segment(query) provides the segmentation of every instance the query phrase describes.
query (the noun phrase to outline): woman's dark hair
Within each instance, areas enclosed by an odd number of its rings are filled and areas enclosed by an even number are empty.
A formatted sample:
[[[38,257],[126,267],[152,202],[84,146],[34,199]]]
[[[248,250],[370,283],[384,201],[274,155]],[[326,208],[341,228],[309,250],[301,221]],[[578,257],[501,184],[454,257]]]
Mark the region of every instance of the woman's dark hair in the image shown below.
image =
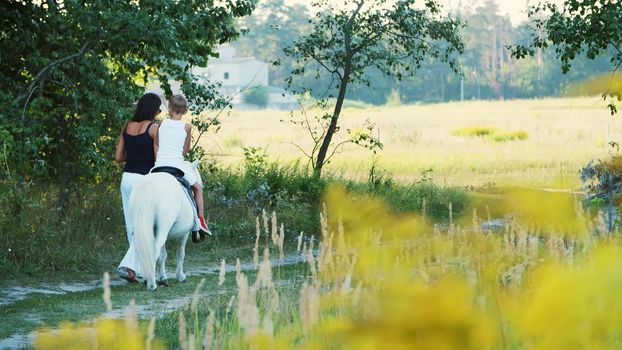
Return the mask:
[[[153,93],[146,93],[139,99],[134,115],[130,121],[139,122],[147,120],[153,121],[160,111],[161,99],[157,94]]]

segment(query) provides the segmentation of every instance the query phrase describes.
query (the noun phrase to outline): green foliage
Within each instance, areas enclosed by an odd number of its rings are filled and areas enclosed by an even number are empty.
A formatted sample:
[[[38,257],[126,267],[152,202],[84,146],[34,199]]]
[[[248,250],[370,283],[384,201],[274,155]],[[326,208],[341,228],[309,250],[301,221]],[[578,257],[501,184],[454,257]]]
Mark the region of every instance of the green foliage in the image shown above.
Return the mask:
[[[603,208],[605,222],[608,232],[612,231],[622,223],[620,220],[620,207],[622,204],[622,156],[617,154],[606,160],[598,159],[589,161],[580,171],[580,177],[583,183],[584,190],[586,195],[584,200],[586,204]]]
[[[427,1],[422,8],[414,7],[414,0],[401,0],[389,5],[383,0],[369,3],[347,0],[339,8],[331,7],[326,0],[313,3],[320,10],[311,21],[313,28],[307,35],[301,37],[284,50],[285,54],[294,58],[297,64],[287,82],[291,83],[296,76],[303,76],[310,68],[313,75],[327,74],[335,79],[335,83],[341,87],[344,83],[355,82],[371,85],[367,69],[374,67],[384,74],[401,78],[414,73],[427,57],[435,57],[448,64],[457,72],[458,66],[455,54],[462,53],[463,44],[457,32],[461,26],[460,22],[447,16],[442,15],[440,6],[434,1]],[[304,65],[307,62],[315,62],[315,66]]]
[[[517,45],[512,48],[512,55],[519,59],[534,55],[537,49],[547,48],[550,44],[554,46],[556,57],[562,63],[561,68],[564,73],[569,72],[575,59],[584,53],[588,59],[593,60],[600,56],[610,57],[610,61],[615,72],[622,63],[622,7],[618,1],[604,0],[565,0],[561,8],[555,3],[541,3],[530,8],[528,12],[528,17],[534,21],[531,27],[531,41],[529,45]],[[612,115],[618,111],[612,100],[609,105]],[[622,98],[619,92],[613,92],[610,97]],[[606,94],[602,97],[606,99]]]
[[[285,222],[292,235],[300,231],[311,232],[320,232],[317,220],[321,197],[327,184],[326,180],[310,176],[298,164],[280,165],[268,162],[265,154],[262,150],[255,148],[245,148],[245,161],[242,169],[221,169],[217,167],[204,176],[205,182],[205,197],[206,209],[209,213],[211,225],[218,236],[226,238],[236,237],[242,232],[247,233],[255,231],[255,218],[262,215],[264,211],[269,215],[273,210],[277,212],[281,222]]]
[[[220,117],[225,110],[232,109],[231,98],[222,96],[218,94],[217,90],[220,84],[216,83],[205,82],[199,83],[195,77],[190,77],[187,83],[182,83],[182,89],[188,97],[190,104],[190,109],[193,113],[191,122],[198,134],[194,139],[189,151],[185,158],[189,161],[199,160],[205,158],[205,150],[199,146],[199,142],[204,134],[210,130],[216,132],[220,129],[221,124]],[[214,116],[206,111],[217,111]]]
[[[69,207],[65,213],[61,213],[57,205],[59,191],[57,187],[40,186],[30,183],[13,184],[0,184],[0,232],[6,233],[0,244],[0,272],[18,272],[40,274],[52,271],[81,271],[99,269],[106,261],[120,259],[127,246],[123,215],[120,205],[120,195],[117,188],[104,184],[82,188],[80,193],[72,193],[73,198],[81,205]]]
[[[265,151],[260,148],[252,147],[243,147],[245,176],[249,178],[259,178],[264,176],[267,170],[268,166],[267,155]]]
[[[308,158],[307,166],[311,166],[316,175],[319,175],[318,168],[318,162],[321,160],[324,164],[328,164],[334,155],[342,152],[345,145],[352,144],[371,150],[375,154],[377,150],[382,149],[383,146],[379,139],[374,133],[375,124],[368,119],[360,127],[346,129],[347,135],[337,140],[325,150],[328,153],[321,157],[322,147],[330,129],[333,119],[331,114],[325,112],[313,113],[310,118],[308,114],[312,109],[317,108],[325,111],[331,99],[324,100],[314,101],[311,108],[307,108],[301,102],[300,107],[300,118],[297,118],[294,111],[290,111],[290,122],[304,129],[309,135],[313,142],[311,149],[307,151],[297,144],[293,144]],[[344,100],[342,104],[342,108],[362,108],[362,103],[352,101]]]
[[[454,217],[464,214],[469,204],[469,199],[467,194],[463,189],[449,187],[445,188],[434,185],[429,178],[429,173],[433,170],[429,169],[422,172],[418,180],[408,183],[400,183],[393,180],[391,174],[373,167],[367,183],[348,182],[347,187],[349,190],[360,193],[369,193],[382,199],[394,210],[398,212],[414,212],[423,213],[424,208],[426,216],[437,222],[445,222],[449,221],[449,205],[452,204],[452,213]]]
[[[268,105],[269,101],[269,96],[266,87],[262,86],[254,86],[244,92],[242,98],[244,103],[254,105],[264,109]]]
[[[469,201],[463,189],[438,187],[430,182],[426,170],[419,181],[401,185],[387,173],[377,169],[367,182],[359,182],[333,177],[319,178],[311,175],[298,164],[281,165],[268,162],[261,150],[248,148],[247,159],[242,169],[225,169],[209,163],[203,167],[205,205],[215,240],[229,240],[252,244],[255,230],[255,219],[265,211],[269,216],[274,209],[287,229],[286,236],[292,239],[301,231],[320,237],[319,216],[323,194],[330,183],[338,183],[355,192],[373,194],[382,198],[395,210],[401,212],[413,211],[421,212],[425,197],[427,217],[443,223],[448,217],[448,204],[452,203],[454,218],[464,212]],[[128,247],[118,187],[101,184],[82,188],[80,206],[69,207],[63,217],[56,207],[58,188],[22,184],[15,187],[0,187],[0,232],[8,233],[0,245],[0,272],[41,274],[51,271],[85,271],[115,268]],[[187,249],[200,249],[204,246],[190,245]]]
[[[371,86],[372,82],[369,75],[370,70],[374,69],[386,76],[394,76],[399,80],[414,73],[430,57],[437,58],[442,62],[447,63],[453,71],[458,72],[458,61],[456,55],[462,53],[464,46],[458,33],[462,25],[459,21],[442,14],[440,6],[433,0],[426,1],[423,6],[415,6],[415,0],[400,0],[390,3],[384,0],[366,3],[362,1],[346,0],[338,7],[331,6],[330,0],[322,0],[312,3],[317,9],[315,17],[311,19],[312,29],[284,49],[284,53],[296,61],[290,76],[287,80],[289,87],[300,93],[308,92],[310,87],[303,85],[297,89],[293,84],[295,79],[309,75],[317,79],[323,78],[329,83],[322,91],[329,92],[333,85],[338,89],[336,96],[328,95],[336,98],[332,113],[322,116],[326,124],[319,143],[314,136],[315,146],[310,155],[313,159],[315,176],[320,176],[323,166],[330,157],[329,147],[334,134],[339,131],[338,122],[346,95],[349,83]],[[381,143],[376,140],[366,145],[373,147]],[[323,95],[319,106],[327,107]]]
[[[460,30],[464,43],[464,53],[461,57],[462,74],[458,77],[443,63],[435,59],[426,59],[415,76],[404,75],[402,82],[371,67],[366,73],[373,83],[370,88],[365,84],[352,84],[348,89],[346,100],[356,100],[377,105],[384,105],[393,90],[398,90],[403,103],[455,101],[461,99],[461,80],[465,100],[477,99],[524,98],[563,95],[570,83],[583,80],[593,75],[608,73],[611,65],[605,56],[592,60],[583,55],[578,55],[572,64],[575,68],[567,74],[562,74],[554,51],[536,49],[534,57],[522,60],[515,60],[507,54],[506,44],[513,43],[527,44],[531,33],[523,24],[513,24],[509,17],[499,11],[498,1],[482,1],[476,2],[460,1],[454,14],[467,25]],[[253,56],[268,62],[277,61],[275,65],[270,66],[271,85],[286,87],[285,79],[296,63],[292,57],[283,56],[281,46],[289,46],[297,37],[309,31],[308,10],[303,4],[291,5],[281,0],[261,0],[253,16],[245,18],[240,24],[249,30],[248,34],[234,43],[240,55]],[[315,98],[320,99],[329,95],[337,95],[338,89],[336,83],[328,90],[333,78],[326,73],[317,79],[312,71],[307,74],[296,78],[291,85],[296,91],[305,86],[311,90]]]
[[[303,4],[294,4],[284,0],[260,0],[253,16],[244,17],[240,21],[240,25],[247,33],[232,44],[237,48],[237,54],[241,56],[252,56],[271,63],[269,66],[270,84],[285,88],[285,80],[292,70],[293,60],[283,56],[282,47],[288,46],[309,28],[308,17],[308,8]]]
[[[361,127],[356,128],[346,129],[348,136],[348,141],[359,146],[366,148],[370,150],[375,154],[377,150],[381,150],[383,148],[383,144],[380,142],[379,138],[374,135],[375,124],[368,119],[367,119]]]
[[[169,77],[182,82],[182,88],[196,112],[213,106],[215,85],[201,86],[187,74],[192,65],[205,65],[207,58],[214,55],[214,46],[238,36],[233,19],[252,13],[254,0],[225,0],[215,5],[212,1],[176,2],[141,1],[137,2],[62,1],[26,2],[10,0],[0,3],[0,48],[2,55],[0,62],[0,102],[4,107],[0,124],[0,137],[7,146],[9,167],[21,178],[58,182],[61,189],[59,200],[63,208],[71,188],[82,182],[105,181],[115,168],[110,160],[118,132],[125,121],[131,116],[133,105],[145,89],[139,85],[157,78],[166,92],[170,94]]]

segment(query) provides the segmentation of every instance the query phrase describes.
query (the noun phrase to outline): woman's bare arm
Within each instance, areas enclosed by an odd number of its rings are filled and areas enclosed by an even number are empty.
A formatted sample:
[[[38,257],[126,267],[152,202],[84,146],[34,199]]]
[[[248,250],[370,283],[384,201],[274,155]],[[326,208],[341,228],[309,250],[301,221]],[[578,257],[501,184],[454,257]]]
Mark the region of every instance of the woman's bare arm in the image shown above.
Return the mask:
[[[153,135],[153,142],[154,156],[154,160],[157,160],[157,156],[159,145],[159,126],[157,125],[151,129],[155,129],[155,135]]]
[[[123,137],[123,133],[126,129],[127,123],[126,123],[121,130],[119,137],[118,144],[117,142],[115,153],[115,161],[119,163],[125,162],[126,158],[125,150],[125,146]]]

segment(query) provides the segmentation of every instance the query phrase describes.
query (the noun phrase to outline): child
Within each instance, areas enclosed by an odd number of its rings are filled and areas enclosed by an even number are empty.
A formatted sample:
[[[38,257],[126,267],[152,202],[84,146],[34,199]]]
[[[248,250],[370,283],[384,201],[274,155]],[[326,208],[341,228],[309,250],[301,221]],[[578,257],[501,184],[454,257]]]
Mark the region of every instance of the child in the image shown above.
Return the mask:
[[[210,231],[203,216],[204,209],[202,187],[195,177],[192,167],[184,158],[190,147],[191,137],[191,125],[181,120],[182,116],[187,112],[188,108],[187,100],[182,95],[175,95],[170,98],[168,109],[169,118],[162,121],[159,128],[154,141],[154,148],[157,155],[156,158],[155,167],[164,166],[170,166],[178,168],[184,172],[184,179],[191,185],[197,205],[198,215],[200,223],[198,228],[204,232],[211,235]]]

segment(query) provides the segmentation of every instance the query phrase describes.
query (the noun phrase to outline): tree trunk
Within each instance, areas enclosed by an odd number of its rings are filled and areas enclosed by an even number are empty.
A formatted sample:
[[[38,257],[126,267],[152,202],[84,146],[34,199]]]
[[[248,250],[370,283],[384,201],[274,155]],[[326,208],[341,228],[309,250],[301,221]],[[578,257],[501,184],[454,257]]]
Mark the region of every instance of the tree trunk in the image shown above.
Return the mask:
[[[66,143],[68,137],[67,122],[64,115],[60,114],[58,118],[58,124],[60,129],[60,133],[58,153],[58,158],[59,164],[58,168],[59,192],[59,197],[58,208],[64,213],[66,208],[67,208],[71,182],[69,171],[69,152]]]
[[[337,124],[344,101],[349,79],[349,64],[344,71],[343,79],[341,83],[336,103],[329,126],[327,130],[319,150],[314,170],[314,176],[320,177],[323,166],[325,162],[329,146],[333,136],[337,129]]]

